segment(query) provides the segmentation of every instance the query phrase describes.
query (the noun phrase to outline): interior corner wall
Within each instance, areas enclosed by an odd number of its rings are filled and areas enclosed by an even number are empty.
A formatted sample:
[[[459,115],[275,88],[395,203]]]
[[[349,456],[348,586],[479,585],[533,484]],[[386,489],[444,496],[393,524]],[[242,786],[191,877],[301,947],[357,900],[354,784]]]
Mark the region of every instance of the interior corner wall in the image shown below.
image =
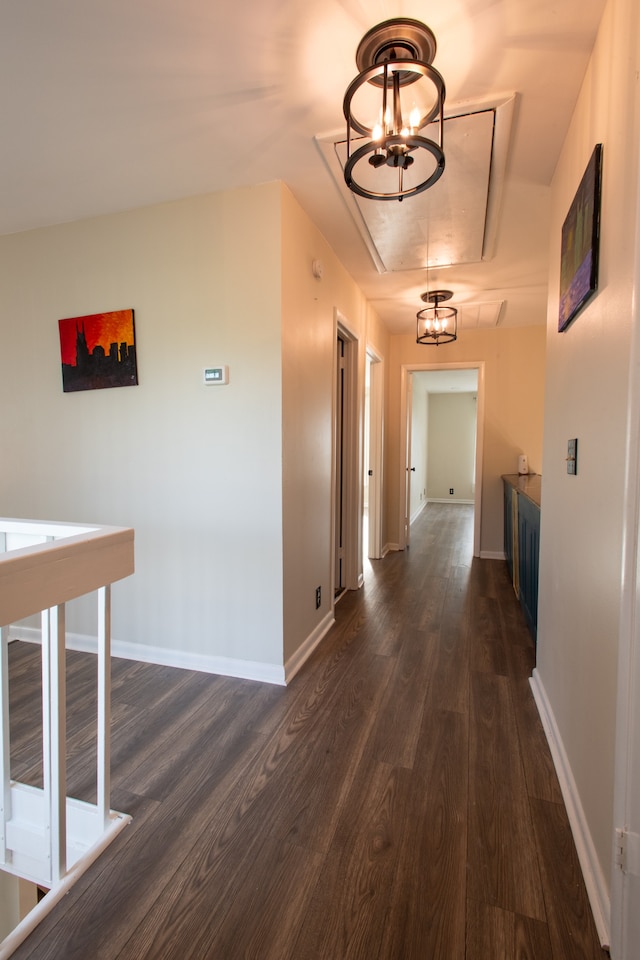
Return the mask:
[[[609,890],[612,854],[614,761],[619,613],[623,585],[622,560],[629,387],[639,169],[640,115],[636,67],[640,37],[637,6],[632,0],[611,0],[605,9],[596,44],[552,184],[552,221],[548,316],[547,367],[541,525],[537,679],[543,688],[582,815],[582,828],[593,857],[591,868],[597,886],[601,886],[604,913]],[[561,227],[596,143],[603,143],[603,179],[600,240],[600,270],[598,292],[562,334],[557,331]],[[566,474],[567,440],[578,438],[577,475]]]
[[[437,347],[437,358],[432,348],[416,344],[414,336],[391,336],[390,352],[386,458],[387,495],[386,500],[387,529],[391,546],[399,543],[400,470],[401,406],[401,369],[403,365],[410,368],[432,363],[452,364],[484,362],[485,376],[484,449],[482,485],[481,553],[493,556],[503,553],[503,496],[501,474],[517,472],[518,457],[522,452],[528,455],[530,472],[541,473],[542,458],[546,327],[541,317],[541,325],[461,331],[456,342]]]
[[[0,475],[0,496],[3,515],[131,526],[135,529],[135,575],[113,586],[112,638],[146,658],[224,669],[225,664],[249,662],[282,668],[282,464],[280,184],[220,193],[0,238],[0,318],[3,346],[0,356],[0,443],[4,467]],[[58,319],[134,307],[139,386],[62,393]],[[95,619],[81,608],[67,619],[69,631],[96,635]],[[203,368],[221,364],[229,365],[229,385],[205,386]]]
[[[284,596],[284,653],[286,665],[300,655],[301,648],[308,647],[333,613],[332,548],[333,538],[333,432],[335,401],[336,319],[339,314],[355,338],[357,375],[354,387],[357,405],[357,489],[362,492],[362,453],[367,334],[369,324],[373,333],[376,328],[362,293],[340,263],[329,245],[286,187],[282,186],[283,308],[282,312],[283,468]],[[322,261],[322,278],[315,278],[312,267],[314,260]],[[321,606],[316,609],[316,588],[321,587]]]

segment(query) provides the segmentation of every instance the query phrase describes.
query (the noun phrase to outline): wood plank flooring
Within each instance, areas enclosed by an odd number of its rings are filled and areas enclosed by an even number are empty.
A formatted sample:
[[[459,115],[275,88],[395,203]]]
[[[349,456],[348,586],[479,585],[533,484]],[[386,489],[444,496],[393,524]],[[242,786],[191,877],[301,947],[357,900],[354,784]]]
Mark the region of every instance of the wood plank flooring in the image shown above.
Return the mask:
[[[364,589],[339,601],[335,626],[288,689],[113,659],[112,805],[135,819],[13,956],[18,960],[209,960],[602,960],[560,791],[528,683],[535,652],[502,562],[472,559],[472,509],[463,505],[431,505],[414,524],[410,549],[367,565]],[[13,776],[37,784],[41,775],[37,723],[39,648],[21,642],[10,645]],[[89,759],[94,731],[94,657],[68,652],[69,793],[82,799],[95,799],[95,764]]]

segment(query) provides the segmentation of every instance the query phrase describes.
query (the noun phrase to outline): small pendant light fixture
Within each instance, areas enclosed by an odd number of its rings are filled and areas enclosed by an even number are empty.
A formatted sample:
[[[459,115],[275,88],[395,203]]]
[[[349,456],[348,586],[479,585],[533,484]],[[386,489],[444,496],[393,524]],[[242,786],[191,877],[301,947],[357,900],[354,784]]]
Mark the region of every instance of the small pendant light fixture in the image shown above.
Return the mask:
[[[436,41],[432,32],[425,24],[413,19],[398,18],[383,22],[367,32],[357,47],[356,62],[360,72],[345,92],[343,107],[347,128],[347,157],[344,172],[346,184],[353,192],[365,198],[381,200],[402,199],[419,193],[430,187],[440,178],[444,170],[443,133],[445,89],[443,78],[431,65],[436,51]],[[419,134],[424,127],[438,120],[438,142]],[[354,149],[354,139],[364,138],[365,142]]]
[[[452,298],[452,291],[446,290],[436,290],[421,294],[421,299],[431,305],[417,312],[417,344],[431,345],[451,342],[457,340],[457,308],[450,306],[443,307],[440,304]]]

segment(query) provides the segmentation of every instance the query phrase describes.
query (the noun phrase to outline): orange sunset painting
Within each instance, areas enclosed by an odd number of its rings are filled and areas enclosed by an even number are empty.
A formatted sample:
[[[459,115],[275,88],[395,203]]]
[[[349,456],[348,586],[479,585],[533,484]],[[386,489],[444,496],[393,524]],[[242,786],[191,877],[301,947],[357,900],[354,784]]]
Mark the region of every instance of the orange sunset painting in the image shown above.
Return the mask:
[[[63,390],[67,392],[133,385],[138,384],[133,309],[115,311],[59,320]]]

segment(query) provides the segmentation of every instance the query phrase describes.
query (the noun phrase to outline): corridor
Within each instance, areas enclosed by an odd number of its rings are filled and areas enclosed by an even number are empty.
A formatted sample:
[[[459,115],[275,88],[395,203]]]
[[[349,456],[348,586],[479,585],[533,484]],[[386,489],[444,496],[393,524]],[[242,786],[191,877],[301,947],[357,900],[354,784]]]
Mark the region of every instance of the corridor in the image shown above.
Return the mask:
[[[336,608],[336,625],[287,689],[124,660],[113,660],[112,805],[134,817],[132,823],[13,956],[18,960],[214,960],[602,960],[559,787],[528,683],[535,651],[502,562],[472,559],[472,507],[431,503],[413,526],[410,549],[367,564],[364,589],[345,595]],[[96,775],[91,763],[93,657],[68,652],[69,793],[90,800]],[[32,743],[34,698],[38,688],[39,648],[16,642],[11,647],[14,775],[37,784],[41,771]]]

